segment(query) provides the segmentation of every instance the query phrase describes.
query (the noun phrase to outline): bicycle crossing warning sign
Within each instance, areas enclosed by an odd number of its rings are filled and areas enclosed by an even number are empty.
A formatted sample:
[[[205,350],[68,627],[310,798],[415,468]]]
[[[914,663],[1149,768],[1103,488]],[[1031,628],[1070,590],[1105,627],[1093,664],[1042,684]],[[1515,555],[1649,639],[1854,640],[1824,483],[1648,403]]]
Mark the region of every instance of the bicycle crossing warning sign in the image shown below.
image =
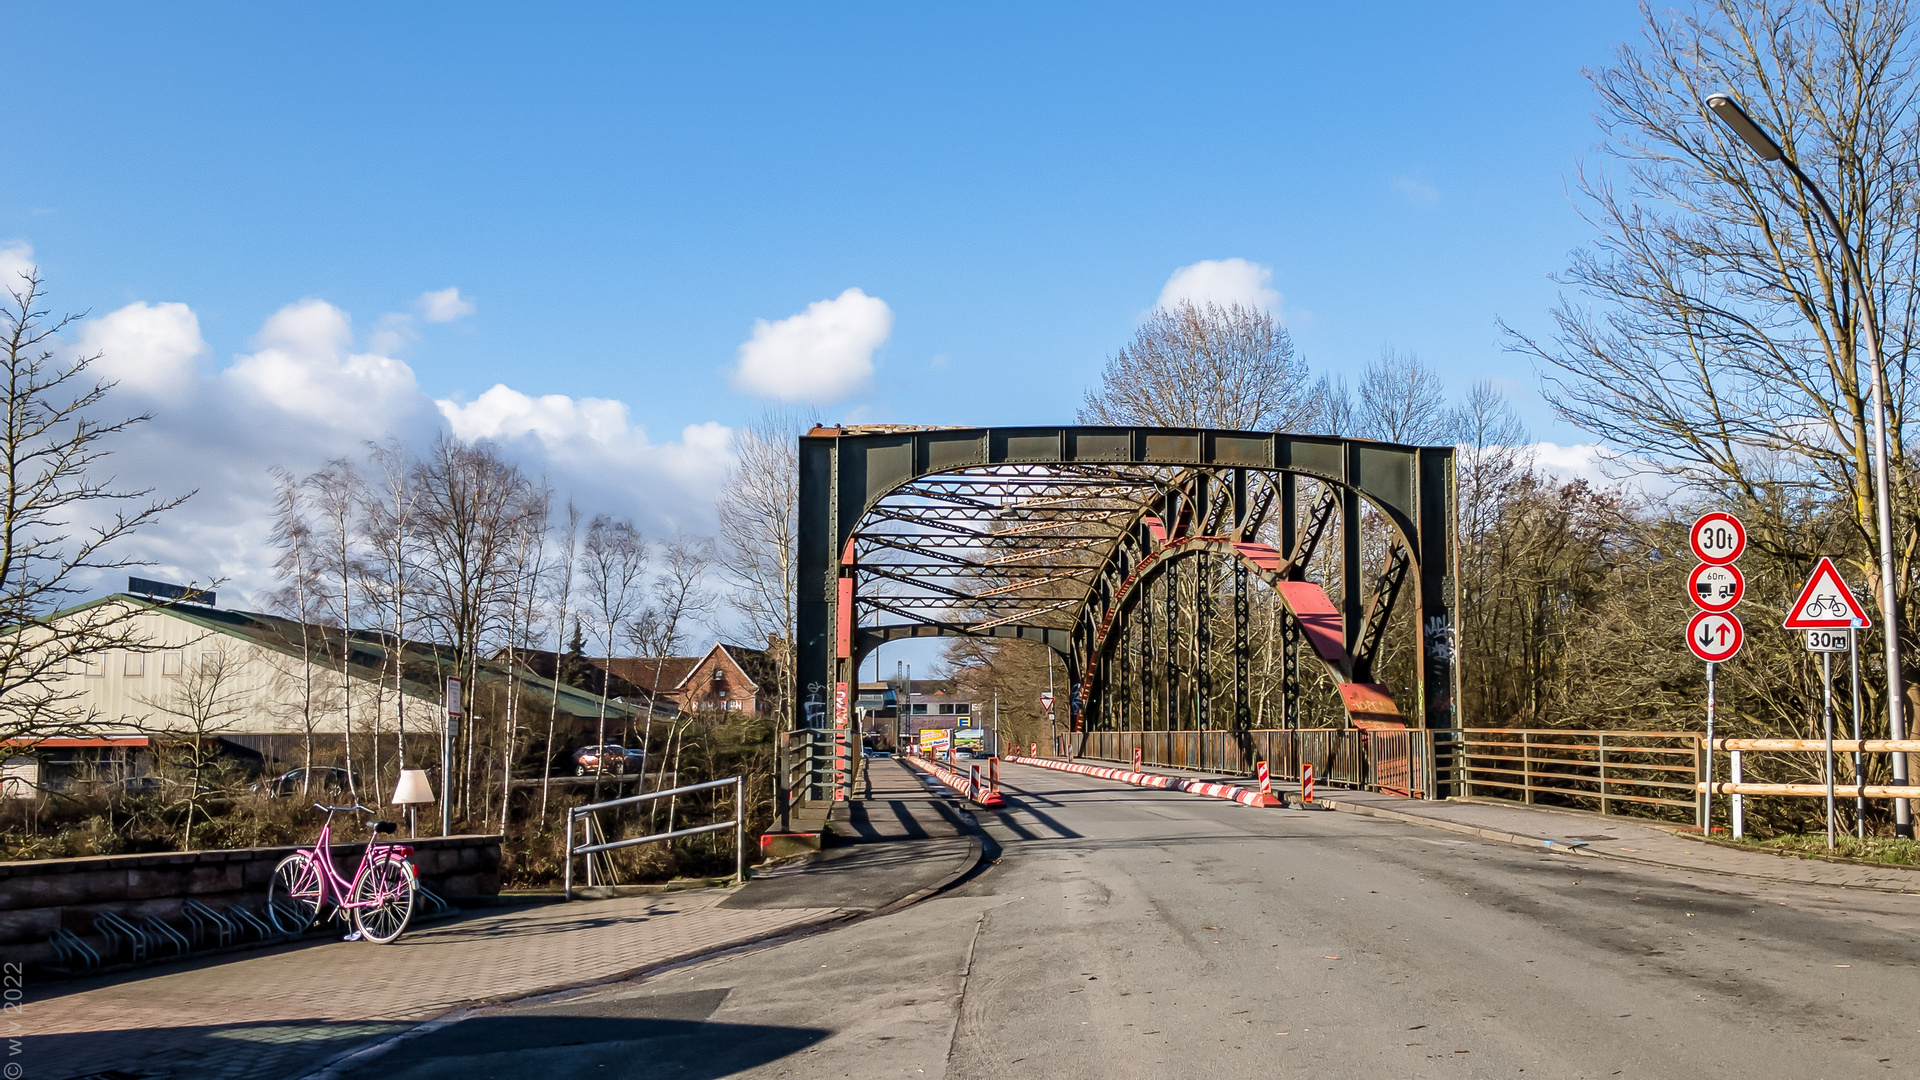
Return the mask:
[[[1787,630],[1839,629],[1870,624],[1869,617],[1849,589],[1830,558],[1823,557],[1792,607],[1783,625]]]

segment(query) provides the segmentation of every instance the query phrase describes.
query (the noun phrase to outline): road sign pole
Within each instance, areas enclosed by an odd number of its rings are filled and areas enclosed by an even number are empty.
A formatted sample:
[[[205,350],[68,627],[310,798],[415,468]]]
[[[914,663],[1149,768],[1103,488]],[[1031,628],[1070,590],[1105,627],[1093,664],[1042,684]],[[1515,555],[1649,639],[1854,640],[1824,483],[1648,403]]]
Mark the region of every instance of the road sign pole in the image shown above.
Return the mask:
[[[1861,680],[1857,643],[1858,627],[1849,627],[1849,649],[1852,672],[1852,733],[1855,746],[1853,757],[1857,788],[1856,805],[1856,831],[1859,838],[1864,839],[1864,820],[1865,812],[1863,755],[1859,748],[1862,739]]]
[[[1707,661],[1706,668],[1707,706],[1706,711],[1706,744],[1704,748],[1704,762],[1706,790],[1699,805],[1699,823],[1703,836],[1709,836],[1712,804],[1712,786],[1714,773],[1712,748],[1714,735],[1715,709],[1715,662]]]
[[[1827,832],[1827,845],[1830,851],[1834,846],[1836,805],[1835,801],[1832,692],[1831,679],[1831,652],[1822,652],[1824,737],[1826,742],[1824,771],[1826,788]]]

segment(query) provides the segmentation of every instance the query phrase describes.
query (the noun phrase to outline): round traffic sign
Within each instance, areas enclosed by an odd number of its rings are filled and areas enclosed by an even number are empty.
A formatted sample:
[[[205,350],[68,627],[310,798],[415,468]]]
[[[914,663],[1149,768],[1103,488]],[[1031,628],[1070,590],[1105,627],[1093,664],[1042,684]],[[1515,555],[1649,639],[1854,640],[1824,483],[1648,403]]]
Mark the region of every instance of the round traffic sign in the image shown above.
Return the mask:
[[[1734,565],[1716,565],[1702,562],[1691,572],[1688,579],[1688,594],[1693,603],[1703,611],[1719,613],[1729,611],[1740,602],[1744,592],[1744,579],[1740,571]]]
[[[1746,536],[1743,525],[1733,515],[1722,512],[1713,512],[1701,516],[1693,525],[1690,532],[1690,544],[1695,555],[1704,563],[1719,565],[1730,563],[1741,555],[1746,545]]]
[[[1701,611],[1688,622],[1686,634],[1688,646],[1697,657],[1711,663],[1725,661],[1737,653],[1743,642],[1743,627],[1733,614]]]

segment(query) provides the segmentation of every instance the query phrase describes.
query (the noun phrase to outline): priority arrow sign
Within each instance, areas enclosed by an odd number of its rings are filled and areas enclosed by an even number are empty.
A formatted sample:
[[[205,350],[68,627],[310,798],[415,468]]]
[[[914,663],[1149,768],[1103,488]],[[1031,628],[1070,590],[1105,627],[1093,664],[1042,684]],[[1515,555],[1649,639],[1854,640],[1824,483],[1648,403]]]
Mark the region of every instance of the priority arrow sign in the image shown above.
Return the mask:
[[[1737,617],[1729,613],[1701,611],[1688,622],[1686,634],[1688,647],[1697,657],[1711,664],[1726,661],[1738,652],[1743,643],[1743,628]]]
[[[1784,628],[1796,630],[1837,629],[1868,625],[1871,620],[1853,595],[1830,558],[1823,556],[1783,623]]]

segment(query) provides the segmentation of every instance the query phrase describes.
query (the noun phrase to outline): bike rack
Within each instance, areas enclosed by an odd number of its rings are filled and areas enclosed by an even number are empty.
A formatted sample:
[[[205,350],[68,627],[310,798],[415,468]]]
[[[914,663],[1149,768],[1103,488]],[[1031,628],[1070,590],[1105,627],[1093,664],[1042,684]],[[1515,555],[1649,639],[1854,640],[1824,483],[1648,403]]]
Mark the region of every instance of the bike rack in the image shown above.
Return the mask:
[[[64,928],[58,928],[49,939],[60,965],[54,969],[69,974],[94,970],[101,966],[102,960],[100,955],[75,933]]]
[[[268,923],[245,907],[235,904],[227,907],[227,913],[234,918],[238,929],[254,933],[256,939],[263,942],[282,935]]]
[[[175,957],[184,956],[191,951],[191,942],[177,929],[158,917],[149,916],[142,921],[143,928],[151,934],[150,943],[171,948]]]
[[[121,917],[111,912],[104,912],[94,916],[93,927],[104,936],[111,955],[118,955],[119,949],[116,940],[122,938],[126,940],[131,962],[137,964],[145,962],[148,958],[150,943],[145,933]]]
[[[416,882],[415,890],[417,899],[425,901],[429,909],[426,914],[426,918],[436,918],[456,914],[459,909],[427,887]]]
[[[188,899],[182,903],[182,916],[187,920],[195,947],[205,947],[209,936],[213,937],[216,947],[224,948],[234,944],[238,936],[238,928],[232,920],[197,900]]]

